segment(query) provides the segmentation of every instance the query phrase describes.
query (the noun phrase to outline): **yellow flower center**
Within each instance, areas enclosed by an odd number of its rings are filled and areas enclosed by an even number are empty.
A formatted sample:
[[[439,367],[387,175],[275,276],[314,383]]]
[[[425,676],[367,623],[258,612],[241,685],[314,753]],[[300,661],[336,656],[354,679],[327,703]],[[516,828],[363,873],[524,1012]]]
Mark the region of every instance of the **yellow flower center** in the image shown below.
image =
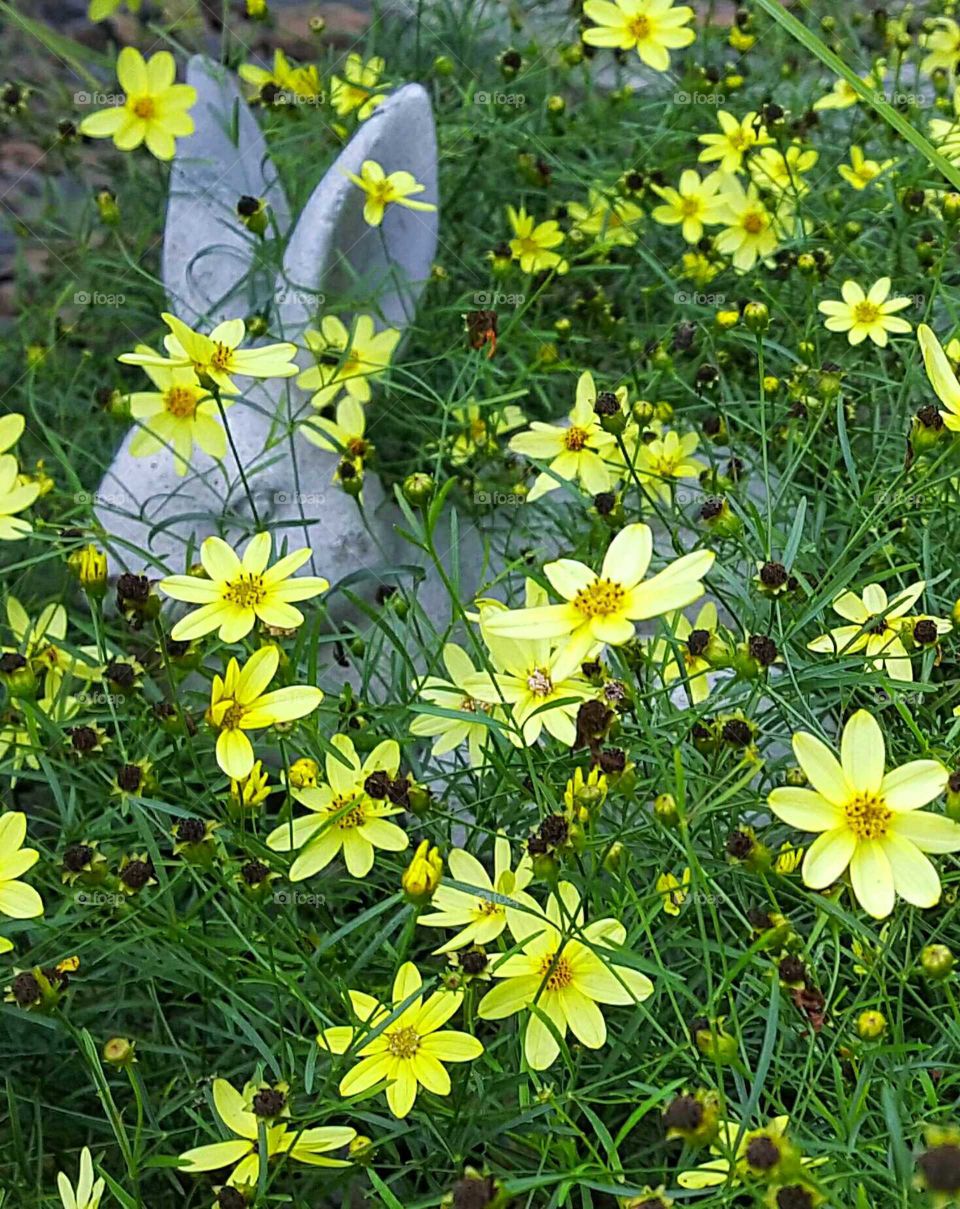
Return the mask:
[[[174,386],[164,393],[163,400],[164,408],[170,414],[178,418],[189,418],[195,415],[198,402],[197,392],[188,387]]]
[[[397,196],[391,183],[385,178],[384,180],[371,183],[368,182],[366,190],[371,200],[380,203],[380,205],[385,206],[395,200]]]
[[[679,208],[681,213],[686,217],[694,217],[699,213],[701,206],[699,197],[685,197],[681,199]]]
[[[750,235],[758,235],[765,229],[766,223],[764,216],[760,211],[754,210],[746,213],[742,222],[743,227]]]
[[[569,451],[579,451],[583,449],[587,442],[589,434],[586,429],[576,426],[571,426],[566,431],[564,435],[564,446]]]
[[[519,256],[529,255],[534,256],[538,254],[541,250],[540,246],[536,239],[531,236],[517,238],[516,242],[519,249]]]
[[[847,824],[858,840],[869,840],[883,837],[887,832],[893,813],[884,803],[883,799],[873,794],[858,794],[844,806]]]
[[[881,314],[880,309],[877,305],[867,300],[865,300],[854,305],[852,309],[852,313],[855,323],[860,324],[870,325],[874,323],[879,319]]]
[[[537,696],[547,696],[552,693],[554,687],[551,679],[545,669],[535,668],[527,678],[527,685],[530,692]]]
[[[420,1047],[420,1037],[413,1028],[406,1027],[387,1033],[387,1040],[388,1051],[394,1056],[405,1059],[414,1058]]]
[[[541,959],[538,972],[545,981],[546,989],[552,991],[558,991],[570,986],[573,981],[573,971],[569,961],[566,957],[551,953],[546,955]]]
[[[362,458],[366,455],[368,448],[367,442],[362,438],[356,437],[349,440],[346,445],[347,451],[349,455],[355,458]]]
[[[228,371],[231,365],[234,350],[231,347],[221,343],[217,343],[211,358],[211,366],[216,370],[220,372],[224,372]]]
[[[227,710],[223,716],[221,723],[221,729],[234,729],[238,728],[244,714],[244,708],[239,702],[234,702]]]
[[[748,146],[748,134],[741,129],[728,136],[728,142],[731,148],[736,151],[741,152]]]
[[[474,441],[478,444],[487,440],[487,426],[484,420],[480,419],[476,419],[470,423],[470,435]]]
[[[354,829],[363,825],[366,820],[366,815],[362,802],[346,811],[338,821],[337,825],[341,830]],[[341,810],[353,800],[353,796],[346,798],[336,798],[332,805],[332,811]]]
[[[476,910],[481,916],[488,917],[503,914],[506,912],[501,904],[485,899],[477,899]]]
[[[597,578],[594,582],[577,593],[573,602],[576,609],[586,617],[609,616],[621,611],[625,602],[626,592],[620,584],[608,579]]]
[[[642,41],[650,37],[651,31],[651,23],[649,17],[642,15],[637,15],[628,22],[627,27],[632,37],[638,41]]]
[[[242,573],[237,579],[228,582],[224,595],[225,600],[243,609],[251,609],[265,600],[267,594],[262,575]]]
[[[132,105],[132,109],[137,118],[147,121],[152,120],[156,114],[156,107],[153,98],[148,96],[144,96],[136,99]]]

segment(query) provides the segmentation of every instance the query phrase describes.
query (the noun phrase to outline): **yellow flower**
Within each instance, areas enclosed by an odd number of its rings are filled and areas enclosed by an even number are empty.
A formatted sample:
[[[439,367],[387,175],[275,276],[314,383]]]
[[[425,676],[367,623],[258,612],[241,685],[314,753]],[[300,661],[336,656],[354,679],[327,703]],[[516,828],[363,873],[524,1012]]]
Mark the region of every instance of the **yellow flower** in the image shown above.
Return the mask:
[[[587,205],[577,202],[570,202],[567,207],[574,229],[585,235],[593,238],[603,246],[614,246],[629,247],[636,243],[638,236],[634,228],[642,221],[643,211],[635,203],[627,199],[614,196],[608,197],[595,188],[589,188]]]
[[[751,159],[749,167],[751,177],[758,187],[778,193],[787,193],[795,197],[802,196],[809,191],[809,186],[802,178],[802,173],[809,171],[818,160],[818,152],[812,149],[804,149],[797,144],[791,144],[784,155],[778,148],[766,147]]]
[[[626,50],[634,49],[645,64],[656,71],[667,71],[670,66],[670,50],[682,49],[695,41],[695,31],[686,26],[694,16],[694,10],[687,6],[674,6],[670,0],[585,0],[582,14],[596,25],[583,31],[582,38],[588,45]]]
[[[838,627],[808,643],[808,649],[820,653],[845,654],[866,653],[868,669],[875,669],[882,665],[892,680],[913,681],[912,665],[901,635],[912,630],[916,618],[906,616],[925,589],[926,583],[920,580],[898,593],[890,600],[881,585],[875,583],[865,586],[861,597],[850,591],[842,593],[833,603],[834,612],[851,624]],[[938,633],[947,633],[951,627],[947,619],[931,618],[937,626]]]
[[[678,880],[674,874],[667,872],[660,875],[656,883],[656,890],[663,900],[663,911],[672,916],[679,916],[681,907],[686,900],[691,876],[690,867],[685,867],[682,874],[682,879]]]
[[[507,919],[522,952],[498,959],[491,969],[492,977],[503,980],[480,1000],[478,1015],[483,1019],[498,1020],[530,1008],[524,1035],[524,1056],[533,1070],[546,1070],[555,1060],[568,1027],[582,1044],[594,1050],[603,1046],[608,1038],[604,1017],[598,1005],[637,1005],[653,994],[653,985],[645,975],[616,961],[616,951],[625,944],[626,928],[610,917],[586,925],[578,892],[571,883],[561,882],[549,899],[544,915],[512,910]]]
[[[123,47],[117,59],[117,78],[125,96],[124,104],[88,115],[80,124],[80,134],[95,138],[111,137],[119,151],[133,150],[145,142],[148,150],[157,158],[164,161],[172,159],[175,153],[175,139],[193,134],[194,123],[188,112],[198,97],[193,86],[175,83],[176,69],[173,56],[168,51],[158,51],[147,62],[136,48]]]
[[[87,14],[89,21],[98,22],[111,16],[124,4],[131,13],[139,12],[142,0],[90,0]]]
[[[564,559],[545,565],[544,574],[565,603],[499,612],[486,623],[491,633],[508,637],[552,639],[568,637],[584,659],[602,643],[619,646],[633,639],[636,622],[662,615],[692,603],[704,593],[702,578],[709,570],[715,558],[713,551],[701,550],[684,555],[643,583],[652,555],[652,533],[648,525],[637,523],[625,526],[609,545],[599,574],[576,560]]]
[[[928,378],[935,392],[947,410],[939,412],[946,428],[955,432],[960,431],[960,384],[947,356],[934,333],[926,324],[918,326],[917,334]],[[958,342],[952,340],[950,347]]]
[[[699,436],[694,431],[681,437],[671,429],[663,436],[639,445],[635,462],[635,467],[648,495],[667,503],[671,501],[671,480],[689,478],[699,479],[700,474],[708,468],[705,463],[691,456],[699,444]]]
[[[849,866],[853,892],[864,909],[875,918],[884,918],[892,912],[896,894],[914,906],[929,908],[940,900],[941,888],[936,869],[924,854],[960,851],[960,824],[920,809],[944,791],[949,772],[936,760],[916,760],[885,773],[885,745],[882,731],[870,712],[861,709],[852,715],[843,729],[839,762],[824,742],[803,731],[793,735],[793,752],[813,788],[780,787],[771,792],[768,799],[772,811],[789,826],[819,834],[804,856],[802,874],[805,885],[820,890],[837,881]]]
[[[33,621],[29,617],[19,600],[9,595],[6,607],[8,624],[16,644],[15,651],[45,672],[44,695],[52,699],[59,695],[65,677],[71,675],[87,680],[98,678],[103,668],[88,663],[76,657],[59,645],[65,639],[67,631],[67,612],[62,604],[51,604],[44,607]],[[96,647],[83,647],[82,654],[96,656]],[[5,654],[10,648],[3,648]]]
[[[311,417],[302,424],[300,430],[306,439],[320,448],[330,452],[337,453],[350,460],[361,462],[373,452],[373,446],[365,437],[366,420],[363,405],[351,396],[345,396],[337,405],[335,420],[327,417]]]
[[[554,219],[537,224],[532,216],[528,214],[523,206],[517,211],[513,206],[507,205],[507,217],[515,237],[508,242],[512,258],[520,263],[521,270],[525,273],[536,273],[555,268],[559,272],[565,272],[566,264],[561,255],[553,250],[563,242],[565,236]]]
[[[687,243],[697,244],[703,236],[705,224],[711,225],[719,221],[718,212],[724,204],[724,199],[717,194],[722,179],[718,173],[711,173],[702,180],[696,170],[688,169],[681,173],[677,189],[655,185],[651,189],[667,203],[653,209],[651,216],[656,222],[666,225],[682,224],[682,234]]]
[[[608,781],[606,775],[597,767],[593,767],[585,778],[582,767],[577,767],[573,775],[567,782],[564,792],[564,802],[569,817],[585,821],[601,808],[606,799],[608,790]]]
[[[260,1130],[263,1125],[266,1155],[268,1160],[283,1155],[308,1165],[332,1168],[350,1166],[346,1161],[326,1157],[327,1153],[347,1146],[356,1137],[356,1131],[349,1127],[327,1126],[303,1129],[282,1122],[274,1123],[261,1118],[246,1108],[243,1095],[224,1079],[215,1079],[213,1083],[213,1098],[218,1117],[235,1138],[194,1148],[180,1155],[180,1172],[194,1174],[234,1166],[226,1184],[232,1187],[256,1186],[260,1175]]]
[[[804,849],[786,841],[781,845],[778,853],[774,861],[774,868],[777,873],[785,876],[795,871],[800,865],[804,856]]]
[[[20,876],[28,870],[37,862],[39,855],[36,850],[22,847],[26,834],[26,815],[22,812],[8,811],[0,815],[0,914],[15,919],[28,919],[42,915],[44,908],[40,896],[34,888],[19,880]],[[0,953],[9,952],[13,946],[6,938],[0,937]]]
[[[25,428],[25,417],[19,413],[9,413],[0,418],[0,454],[4,454],[12,448],[19,440]]]
[[[262,760],[256,760],[249,774],[244,778],[240,780],[231,779],[230,788],[230,795],[233,802],[239,809],[250,809],[260,805],[271,795],[272,791],[268,774],[263,768]]]
[[[253,748],[245,732],[301,718],[313,711],[323,699],[321,689],[303,684],[265,692],[278,668],[280,656],[278,648],[271,645],[259,649],[248,659],[242,669],[235,658],[230,658],[224,678],[214,675],[207,720],[219,733],[216,746],[217,761],[223,772],[233,780],[241,780],[249,775],[254,765]]]
[[[328,784],[291,790],[292,797],[312,813],[279,825],[267,838],[267,846],[277,852],[300,851],[290,870],[290,881],[300,881],[322,870],[341,852],[350,875],[359,878],[367,876],[373,866],[375,849],[398,852],[408,848],[409,838],[400,827],[388,821],[389,816],[401,813],[401,807],[392,805],[384,793],[377,797],[370,796],[371,780],[393,781],[397,775],[400,759],[399,745],[393,740],[384,740],[361,762],[349,737],[338,733],[330,740],[334,751],[327,755],[325,764]]]
[[[351,52],[347,57],[342,79],[334,74],[331,78],[331,102],[338,116],[345,117],[356,110],[359,121],[365,121],[385,98],[383,93],[374,92],[379,84],[385,66],[382,58],[375,56],[364,62],[361,55]]]
[[[708,696],[711,688],[706,674],[711,670],[711,665],[703,655],[716,632],[718,624],[717,608],[712,602],[708,602],[701,609],[692,625],[682,613],[677,613],[667,620],[673,635],[673,642],[663,638],[653,643],[650,649],[650,658],[656,663],[661,665],[660,675],[665,685],[671,684],[683,675],[688,683],[688,692],[693,704],[701,704]],[[678,646],[681,650],[683,669],[673,651]]]
[[[814,111],[831,110],[841,110],[854,106],[860,102],[860,96],[850,84],[843,78],[837,78],[832,87],[831,91],[816,101],[813,106]],[[882,64],[878,64],[877,68],[870,74],[860,77],[861,82],[870,90],[878,90],[885,74],[885,68]]]
[[[796,1151],[787,1140],[785,1134],[789,1119],[786,1115],[773,1119],[767,1128],[748,1131],[735,1121],[721,1121],[717,1141],[710,1147],[711,1153],[717,1156],[693,1169],[679,1174],[676,1181],[682,1188],[696,1190],[723,1185],[732,1179],[735,1184],[750,1176],[763,1179],[780,1178],[791,1171],[797,1163]],[[753,1154],[762,1155],[764,1166],[754,1165],[752,1158]],[[761,1149],[754,1146],[759,1140],[767,1144]]]
[[[840,164],[837,169],[842,178],[855,189],[862,190],[872,184],[879,186],[878,178],[897,162],[893,159],[886,159],[882,163],[866,159],[862,150],[858,145],[852,145],[850,149],[850,164]]]
[[[169,357],[165,358],[141,346],[136,352],[123,354],[117,359],[122,363],[165,368],[192,367],[199,380],[210,379],[222,393],[236,393],[237,389],[232,379],[234,375],[259,379],[294,376],[300,371],[290,359],[296,354],[296,345],[285,342],[248,349],[238,348],[245,335],[245,322],[241,319],[227,320],[216,326],[209,336],[195,332],[174,315],[165,312],[161,316],[170,331],[163,341]]]
[[[401,886],[408,899],[419,904],[426,903],[440,884],[443,870],[443,860],[437,847],[431,845],[429,840],[423,840],[418,846],[411,860],[401,876]]]
[[[343,391],[360,403],[365,404],[371,400],[370,383],[380,377],[387,368],[400,337],[399,330],[388,328],[376,332],[374,318],[369,315],[359,315],[350,331],[337,316],[328,315],[321,321],[321,331],[309,330],[304,334],[307,345],[317,356],[318,364],[307,369],[298,376],[297,385],[313,392],[311,403],[318,408],[323,408]]]
[[[46,753],[50,738],[54,732],[59,734],[62,724],[74,718],[81,707],[77,698],[59,691],[55,698],[44,697],[30,704],[43,725],[30,727],[22,712],[15,710],[7,711],[0,723],[0,762],[9,755],[13,769],[17,770],[24,765],[35,770],[40,767],[38,756],[41,752]]]
[[[94,1173],[91,1153],[88,1147],[84,1147],[81,1152],[78,1181],[75,1189],[65,1172],[58,1172],[57,1181],[58,1192],[64,1209],[98,1209],[105,1187],[105,1180],[101,1177],[94,1182]]]
[[[131,442],[130,451],[134,457],[150,456],[162,448],[171,448],[179,476],[186,474],[195,444],[216,460],[222,460],[226,451],[226,436],[216,402],[200,384],[192,367],[168,365],[150,346],[138,345],[134,353],[150,357],[152,362],[141,367],[157,388],[156,392],[135,392],[127,397],[132,418],[141,422],[141,427]],[[232,405],[233,400],[225,399],[222,404],[226,408]]]
[[[875,281],[866,295],[860,285],[851,280],[845,281],[841,288],[842,300],[827,300],[820,303],[818,310],[827,317],[825,324],[828,331],[847,332],[850,345],[858,345],[868,338],[879,347],[886,347],[889,333],[904,333],[912,331],[911,324],[894,313],[911,305],[911,299],[904,297],[889,298],[891,282],[888,276]]]
[[[960,161],[960,85],[955,90],[953,96],[953,104],[954,116],[953,120],[933,119],[929,122],[929,127],[931,139],[937,146],[939,151],[954,163]]]
[[[208,537],[201,545],[201,561],[209,579],[191,575],[175,575],[164,578],[158,586],[168,597],[200,606],[177,623],[170,636],[176,641],[191,641],[218,629],[221,642],[237,642],[249,634],[258,620],[265,625],[286,630],[295,629],[303,624],[303,615],[291,602],[309,599],[327,590],[329,582],[321,577],[306,576],[293,578],[294,574],[312,555],[311,548],[305,547],[290,553],[268,568],[272,539],[270,533],[258,533],[250,540],[241,559],[226,542],[217,537]]]
[[[314,65],[295,66],[289,62],[282,50],[276,49],[274,53],[273,67],[270,71],[253,64],[241,64],[238,73],[241,79],[255,87],[262,102],[270,104],[291,104],[298,98],[310,101],[322,100],[323,93],[317,69]]]
[[[433,913],[419,916],[417,922],[423,926],[461,929],[456,935],[436,950],[435,954],[449,953],[469,945],[485,946],[497,939],[507,926],[507,908],[519,905],[539,914],[537,903],[525,890],[532,880],[533,872],[530,857],[525,853],[514,872],[511,868],[510,841],[500,832],[494,844],[494,875],[492,880],[476,857],[462,849],[454,849],[449,853],[448,864],[450,874],[459,887],[443,881],[433,894]]]
[[[716,237],[715,246],[720,253],[731,257],[734,268],[741,272],[749,271],[755,266],[757,259],[768,260],[780,245],[774,216],[761,199],[754,182],[745,190],[736,177],[727,177],[721,197],[724,204],[718,209],[716,220],[726,228]]]
[[[455,438],[451,451],[451,460],[458,466],[476,455],[492,455],[499,449],[496,437],[519,427],[525,423],[525,415],[519,406],[509,404],[497,410],[481,408],[476,402],[450,409],[451,418],[464,428]]]
[[[772,143],[765,126],[755,111],[750,111],[740,120],[728,112],[721,110],[716,114],[721,133],[709,133],[698,136],[698,141],[705,146],[698,156],[699,162],[708,163],[719,161],[718,168],[721,173],[733,174],[742,170],[744,158],[753,148],[766,146]]]
[[[18,465],[15,455],[3,453],[0,457],[0,540],[10,541],[19,540],[32,532],[32,523],[16,515],[35,502],[40,492],[40,485],[35,482],[23,482],[20,477]]]
[[[604,431],[594,408],[597,394],[592,375],[587,371],[578,380],[575,405],[569,415],[570,425],[562,426],[533,421],[529,430],[512,437],[508,446],[513,452],[548,462],[549,469],[539,474],[527,496],[527,502],[531,503],[561,486],[561,481],[577,481],[588,494],[593,495],[609,490],[612,484],[611,474],[603,457],[616,445],[615,437]],[[618,397],[622,408],[626,398],[626,389],[622,387]]]
[[[462,717],[452,717],[423,713],[416,716],[410,726],[410,733],[418,737],[433,738],[432,755],[439,757],[466,743],[471,766],[479,767],[484,763],[485,751],[491,729],[486,723],[472,720],[479,714],[503,720],[503,711],[496,705],[492,706],[471,696],[466,687],[467,681],[477,676],[477,670],[465,651],[458,644],[448,643],[443,647],[443,661],[449,678],[427,677],[418,689],[419,697],[445,711],[458,713]]]
[[[928,33],[921,33],[919,40],[920,46],[928,52],[920,64],[920,71],[931,73],[939,69],[951,74],[955,73],[960,55],[960,25],[952,18],[940,16],[932,18],[933,30]]]
[[[365,160],[361,166],[360,176],[348,172],[344,173],[366,196],[363,211],[364,220],[372,227],[378,227],[382,223],[387,206],[395,204],[417,211],[434,211],[437,207],[431,203],[412,200],[412,195],[423,192],[426,186],[416,180],[408,171],[397,171],[387,175],[380,164],[372,160]]]
[[[414,964],[408,962],[401,966],[393,983],[391,1006],[385,1006],[364,992],[349,991],[352,1009],[363,1028],[344,1026],[325,1029],[318,1038],[318,1044],[330,1053],[343,1054],[357,1041],[359,1062],[340,1080],[339,1091],[342,1096],[358,1095],[385,1081],[388,1107],[397,1119],[409,1115],[421,1086],[436,1095],[450,1095],[451,1082],[443,1063],[471,1061],[483,1053],[483,1045],[469,1034],[454,1030],[439,1031],[458,1009],[462,1000],[462,992],[439,991],[424,999],[421,993],[422,979]]]

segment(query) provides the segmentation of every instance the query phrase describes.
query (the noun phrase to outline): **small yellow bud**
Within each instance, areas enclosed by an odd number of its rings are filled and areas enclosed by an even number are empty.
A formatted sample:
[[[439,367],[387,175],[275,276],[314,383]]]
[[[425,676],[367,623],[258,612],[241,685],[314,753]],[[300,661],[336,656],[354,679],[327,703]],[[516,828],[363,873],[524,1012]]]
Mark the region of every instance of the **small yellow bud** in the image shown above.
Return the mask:
[[[859,1015],[857,1021],[857,1031],[862,1040],[877,1040],[882,1037],[886,1030],[887,1024],[885,1017],[877,1010],[866,1010]]]
[[[443,868],[443,861],[438,849],[431,846],[429,840],[424,840],[420,844],[401,878],[402,888],[408,899],[416,905],[422,905],[429,901],[441,880]]]
[[[91,594],[102,594],[106,591],[107,577],[107,559],[105,553],[95,545],[90,544],[72,552],[67,559],[68,565],[84,589]]]

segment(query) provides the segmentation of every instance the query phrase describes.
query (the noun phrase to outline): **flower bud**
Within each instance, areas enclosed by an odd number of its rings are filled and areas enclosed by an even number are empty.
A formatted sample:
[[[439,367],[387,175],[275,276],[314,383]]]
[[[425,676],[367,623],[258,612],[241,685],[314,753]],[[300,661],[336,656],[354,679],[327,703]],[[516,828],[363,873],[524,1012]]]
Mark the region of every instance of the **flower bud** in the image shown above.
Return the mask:
[[[653,807],[656,818],[667,827],[675,827],[679,822],[680,816],[676,801],[671,793],[662,793],[655,798]]]
[[[886,1030],[887,1024],[885,1017],[877,1010],[866,1010],[857,1017],[857,1032],[861,1039],[870,1041],[877,1040],[882,1037]]]
[[[112,1066],[119,1067],[131,1065],[137,1061],[135,1054],[135,1043],[123,1037],[112,1037],[103,1045],[102,1054],[105,1061]]]
[[[925,976],[932,981],[940,981],[948,977],[954,968],[955,960],[952,951],[945,944],[931,944],[924,947],[920,957],[921,967]]]
[[[107,559],[105,553],[95,545],[90,544],[72,552],[67,559],[68,566],[78,580],[82,588],[91,595],[102,595],[106,592],[107,578]]]
[[[431,846],[429,840],[424,840],[420,844],[409,864],[402,875],[401,884],[404,892],[409,901],[420,907],[429,901],[440,882],[442,876],[443,862],[438,849]]]
[[[743,321],[748,330],[758,334],[766,331],[770,325],[770,317],[769,310],[766,304],[761,302],[748,302],[743,311]]]
[[[413,472],[406,477],[402,486],[402,491],[405,498],[412,506],[421,507],[426,505],[434,495],[436,484],[432,476],[424,472]]]

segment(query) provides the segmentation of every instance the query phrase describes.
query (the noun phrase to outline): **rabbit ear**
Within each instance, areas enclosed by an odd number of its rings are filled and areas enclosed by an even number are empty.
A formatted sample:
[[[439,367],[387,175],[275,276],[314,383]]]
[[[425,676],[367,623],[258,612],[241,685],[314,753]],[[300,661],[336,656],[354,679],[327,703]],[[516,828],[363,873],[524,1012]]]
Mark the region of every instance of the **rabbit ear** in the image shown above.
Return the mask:
[[[436,139],[430,100],[422,87],[411,83],[392,93],[361,126],[313,192],[288,242],[275,302],[281,329],[288,339],[297,339],[323,304],[324,296],[344,301],[345,309],[377,313],[386,325],[403,329],[412,319],[420,292],[429,275],[437,247],[438,211],[414,211],[398,205],[389,206],[380,229],[372,228],[363,220],[363,194],[344,173],[359,174],[364,160],[376,160],[386,172],[407,171],[426,187],[415,200],[438,204]]]
[[[188,63],[187,80],[197,91],[198,99],[192,111],[196,132],[178,142],[170,178],[162,263],[164,284],[172,309],[189,324],[204,318],[211,323],[251,311],[269,300],[272,284],[255,270],[258,239],[237,219],[236,204],[243,195],[267,199],[282,235],[289,229],[290,219],[286,198],[257,123],[241,95],[233,75],[199,54]]]

